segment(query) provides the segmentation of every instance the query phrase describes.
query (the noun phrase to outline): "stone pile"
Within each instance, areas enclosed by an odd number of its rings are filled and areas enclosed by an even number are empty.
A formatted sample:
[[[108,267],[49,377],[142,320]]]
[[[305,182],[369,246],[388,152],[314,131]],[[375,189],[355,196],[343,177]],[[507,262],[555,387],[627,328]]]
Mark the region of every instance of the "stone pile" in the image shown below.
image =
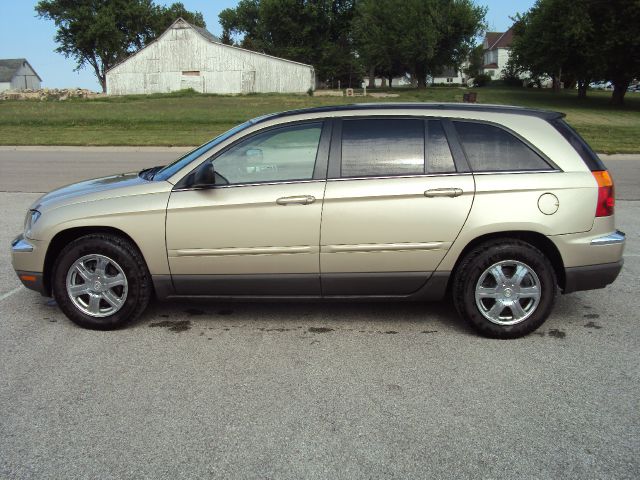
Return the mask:
[[[45,89],[33,90],[29,89],[21,90],[7,90],[0,93],[0,100],[66,100],[70,98],[95,98],[104,95],[87,89],[77,88],[50,89],[46,88]]]

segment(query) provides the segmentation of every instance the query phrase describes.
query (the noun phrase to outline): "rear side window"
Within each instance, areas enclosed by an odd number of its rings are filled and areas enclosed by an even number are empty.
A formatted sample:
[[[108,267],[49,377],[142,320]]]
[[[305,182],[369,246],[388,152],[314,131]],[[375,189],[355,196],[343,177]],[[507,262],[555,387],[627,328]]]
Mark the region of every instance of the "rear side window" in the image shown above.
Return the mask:
[[[482,123],[454,121],[457,132],[472,170],[476,172],[503,171],[528,171],[549,170],[553,169],[544,159],[518,138],[505,130],[496,126]]]
[[[424,120],[410,119],[364,119],[360,120],[343,120],[342,125],[342,155],[341,176],[346,177],[381,176],[423,174],[425,170],[424,163]]]
[[[558,119],[550,122],[558,131],[571,145],[580,156],[590,170],[595,171],[606,170],[605,166],[601,160],[578,133],[564,121],[562,119]]]

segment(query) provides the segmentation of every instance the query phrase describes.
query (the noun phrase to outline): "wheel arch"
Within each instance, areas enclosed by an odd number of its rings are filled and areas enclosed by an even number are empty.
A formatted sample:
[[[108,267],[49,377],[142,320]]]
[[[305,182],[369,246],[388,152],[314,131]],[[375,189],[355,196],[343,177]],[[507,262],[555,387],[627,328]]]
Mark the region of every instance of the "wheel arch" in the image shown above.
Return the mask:
[[[90,226],[86,227],[73,227],[61,231],[56,234],[49,243],[45,257],[43,273],[43,282],[44,290],[47,295],[51,295],[51,276],[54,263],[64,246],[73,241],[83,236],[93,234],[99,234],[99,233],[116,235],[125,239],[131,243],[140,253],[144,259],[144,256],[141,250],[133,238],[125,232],[117,228],[104,226]]]
[[[526,242],[540,250],[550,261],[554,269],[560,289],[564,289],[566,282],[564,264],[562,257],[557,247],[551,240],[541,233],[532,231],[504,231],[500,232],[494,232],[477,237],[469,242],[461,252],[457,259],[449,279],[447,288],[447,292],[451,292],[452,280],[456,273],[462,261],[469,252],[481,244],[492,242],[498,240],[505,240],[514,239]]]

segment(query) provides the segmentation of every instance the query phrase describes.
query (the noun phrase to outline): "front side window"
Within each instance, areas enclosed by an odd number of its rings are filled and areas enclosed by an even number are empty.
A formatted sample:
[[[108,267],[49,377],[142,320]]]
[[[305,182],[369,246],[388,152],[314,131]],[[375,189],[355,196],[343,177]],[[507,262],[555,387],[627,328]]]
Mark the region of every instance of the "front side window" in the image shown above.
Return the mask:
[[[252,136],[246,140],[241,141],[217,157],[213,161],[214,168],[218,177],[222,177],[223,183],[235,184],[258,183],[280,181],[307,180],[312,179],[322,128],[322,122],[315,122],[276,128]]]
[[[342,158],[341,173],[342,177],[382,176],[420,174],[424,172],[424,124],[423,120],[405,119],[391,119],[344,120],[342,124]]]
[[[503,129],[493,125],[474,122],[453,121],[471,168],[475,172],[506,171],[528,171],[551,170],[553,169],[544,159],[517,137]]]

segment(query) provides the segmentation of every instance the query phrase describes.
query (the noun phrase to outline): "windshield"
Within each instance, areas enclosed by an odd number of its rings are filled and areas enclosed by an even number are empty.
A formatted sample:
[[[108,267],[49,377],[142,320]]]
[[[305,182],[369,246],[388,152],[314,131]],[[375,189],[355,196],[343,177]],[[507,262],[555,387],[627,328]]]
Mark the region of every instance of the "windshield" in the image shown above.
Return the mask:
[[[172,163],[159,170],[153,176],[153,180],[166,180],[172,176],[191,162],[235,134],[249,127],[264,117],[260,117],[249,121],[248,121],[235,127],[220,135],[212,140],[189,152]]]

